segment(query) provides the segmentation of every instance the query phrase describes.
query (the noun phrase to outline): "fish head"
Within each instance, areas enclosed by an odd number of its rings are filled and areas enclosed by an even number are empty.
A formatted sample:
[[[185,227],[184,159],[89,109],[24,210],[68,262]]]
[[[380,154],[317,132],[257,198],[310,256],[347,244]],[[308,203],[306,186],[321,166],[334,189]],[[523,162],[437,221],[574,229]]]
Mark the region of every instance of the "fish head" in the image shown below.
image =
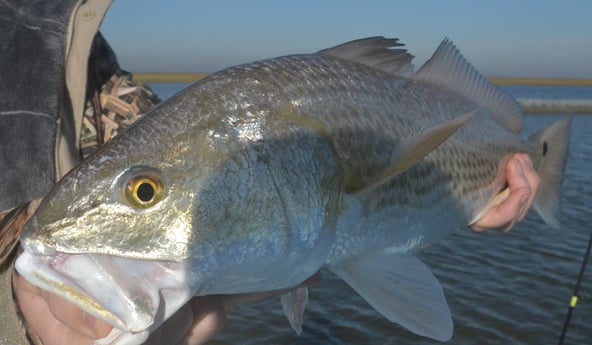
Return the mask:
[[[129,167],[109,167],[104,164],[98,172],[87,168],[78,170],[64,178],[43,201],[33,217],[26,225],[21,238],[23,244],[27,250],[40,254],[49,254],[55,251],[73,254],[88,253],[97,253],[139,259],[180,261],[188,257],[188,245],[191,235],[192,220],[191,199],[184,191],[170,191],[177,186],[171,183],[172,179],[168,171],[157,164],[136,164],[131,163]]]
[[[175,164],[180,154],[175,145],[167,147],[168,155],[162,155],[161,148],[147,140],[144,147],[131,154],[127,150],[129,142],[115,138],[110,144],[65,176],[44,199],[34,215],[26,225],[21,235],[21,242],[24,249],[16,264],[17,270],[32,283],[62,297],[102,320],[126,332],[139,332],[145,335],[164,321],[194,295],[189,279],[190,245],[193,239],[192,190],[185,188],[186,180]]]

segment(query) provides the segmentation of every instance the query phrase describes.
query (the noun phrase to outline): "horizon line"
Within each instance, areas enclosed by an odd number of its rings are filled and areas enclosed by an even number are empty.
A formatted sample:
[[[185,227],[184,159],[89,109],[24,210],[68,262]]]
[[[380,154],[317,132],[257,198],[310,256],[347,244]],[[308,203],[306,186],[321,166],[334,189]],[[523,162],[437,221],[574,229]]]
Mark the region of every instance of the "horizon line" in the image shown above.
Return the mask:
[[[559,78],[537,77],[486,77],[492,84],[503,86],[521,85],[528,86],[592,86],[592,79],[578,78]],[[135,82],[144,83],[191,83],[204,78],[212,73],[196,73],[174,72],[142,72],[138,73],[132,73],[132,77]]]

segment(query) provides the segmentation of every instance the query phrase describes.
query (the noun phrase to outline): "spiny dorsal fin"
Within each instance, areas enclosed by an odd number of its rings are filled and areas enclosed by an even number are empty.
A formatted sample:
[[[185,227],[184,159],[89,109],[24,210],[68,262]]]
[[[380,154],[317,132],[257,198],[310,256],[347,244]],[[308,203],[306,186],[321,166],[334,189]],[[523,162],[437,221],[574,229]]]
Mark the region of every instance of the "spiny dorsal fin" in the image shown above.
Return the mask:
[[[383,71],[405,77],[411,77],[415,68],[411,62],[413,56],[404,49],[392,49],[395,47],[405,46],[395,38],[374,37],[370,37],[344,43],[337,46],[319,51],[318,54],[331,56],[360,63]]]
[[[484,78],[461,54],[451,41],[445,38],[431,58],[418,71],[413,78],[424,81],[450,89],[468,97],[491,112],[496,122],[517,135],[522,131],[522,111],[518,103]]]

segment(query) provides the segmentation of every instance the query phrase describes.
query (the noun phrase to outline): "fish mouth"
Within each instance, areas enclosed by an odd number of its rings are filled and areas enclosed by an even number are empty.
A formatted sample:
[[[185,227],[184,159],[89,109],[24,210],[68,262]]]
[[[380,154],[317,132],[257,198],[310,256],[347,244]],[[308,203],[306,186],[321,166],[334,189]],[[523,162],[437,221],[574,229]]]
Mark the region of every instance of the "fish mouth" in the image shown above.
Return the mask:
[[[17,260],[15,266],[18,272],[34,285],[57,295],[77,306],[86,312],[126,333],[147,333],[159,326],[191,298],[186,265],[178,262],[140,260],[100,254],[71,254],[56,252],[49,255],[37,255],[25,250]]]

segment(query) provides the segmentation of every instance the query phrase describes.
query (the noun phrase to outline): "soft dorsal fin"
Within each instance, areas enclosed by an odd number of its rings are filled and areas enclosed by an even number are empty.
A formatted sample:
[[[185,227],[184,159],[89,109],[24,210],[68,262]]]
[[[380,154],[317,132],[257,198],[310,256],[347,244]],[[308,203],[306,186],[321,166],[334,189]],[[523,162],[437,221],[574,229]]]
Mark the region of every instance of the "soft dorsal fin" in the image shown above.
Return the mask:
[[[418,71],[412,78],[434,84],[457,92],[468,97],[483,107],[490,111],[496,122],[517,135],[522,131],[522,110],[517,102],[488,81],[465,59],[451,41],[445,38],[433,55]]]
[[[395,38],[387,38],[381,37],[371,37],[347,42],[337,46],[319,51],[318,54],[331,56],[359,63],[393,74],[404,77],[411,77],[415,68],[411,62],[413,56],[404,49],[393,49],[397,47],[405,46]]]

